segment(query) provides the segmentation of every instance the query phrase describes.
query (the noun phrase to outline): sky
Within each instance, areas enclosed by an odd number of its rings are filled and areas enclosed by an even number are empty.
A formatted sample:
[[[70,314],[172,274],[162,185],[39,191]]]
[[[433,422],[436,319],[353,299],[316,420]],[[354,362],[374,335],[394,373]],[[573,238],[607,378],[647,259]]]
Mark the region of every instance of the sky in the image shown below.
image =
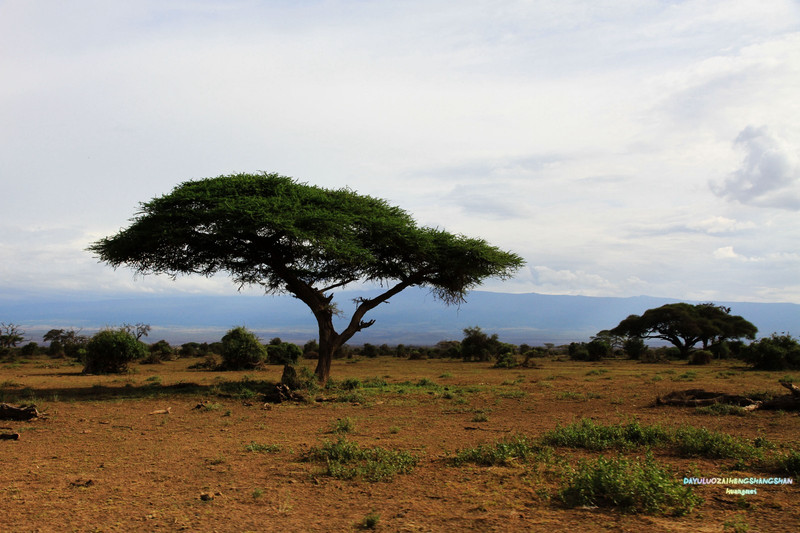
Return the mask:
[[[527,264],[512,281],[487,280],[480,290],[597,296],[649,295],[697,301],[800,302],[800,2],[787,0],[609,1],[424,1],[88,0],[59,1],[0,0],[0,294],[233,294],[237,288],[226,278],[140,276],[99,263],[86,249],[92,242],[126,227],[140,203],[169,192],[184,181],[240,172],[275,172],[327,188],[347,187],[402,207],[420,223],[488,241],[522,256]]]

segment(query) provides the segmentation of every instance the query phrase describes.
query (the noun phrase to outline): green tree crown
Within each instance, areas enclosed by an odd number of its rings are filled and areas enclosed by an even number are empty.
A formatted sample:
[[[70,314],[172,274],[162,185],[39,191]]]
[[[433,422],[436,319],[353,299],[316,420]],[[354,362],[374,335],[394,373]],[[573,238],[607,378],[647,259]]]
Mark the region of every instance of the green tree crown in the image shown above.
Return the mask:
[[[409,286],[425,287],[447,304],[463,302],[467,292],[489,277],[507,279],[525,263],[520,256],[489,245],[484,240],[446,232],[437,228],[419,227],[407,212],[380,199],[361,195],[347,188],[331,190],[297,182],[286,176],[263,174],[239,174],[186,182],[176,187],[171,193],[142,204],[129,227],[92,244],[88,249],[113,266],[127,265],[139,272],[171,275],[229,273],[236,284],[262,286],[267,293],[289,293],[307,304],[317,320],[320,333],[317,373],[321,381],[327,380],[332,354],[357,332],[375,323],[363,320],[364,314]],[[336,333],[331,319],[337,312],[331,291],[357,281],[378,283],[387,289],[379,297],[356,299],[357,307],[344,331]]]

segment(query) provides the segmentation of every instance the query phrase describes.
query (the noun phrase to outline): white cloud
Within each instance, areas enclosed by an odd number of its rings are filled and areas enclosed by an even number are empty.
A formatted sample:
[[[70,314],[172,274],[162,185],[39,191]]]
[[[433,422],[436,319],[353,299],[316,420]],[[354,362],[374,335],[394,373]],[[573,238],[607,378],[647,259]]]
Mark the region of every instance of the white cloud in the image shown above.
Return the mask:
[[[721,183],[712,183],[712,190],[719,196],[745,204],[763,207],[775,207],[800,211],[800,150],[771,133],[768,128],[748,126],[737,137],[734,144],[744,152],[744,158],[740,167]]]
[[[267,2],[202,0],[121,2],[74,1],[67,4],[10,1],[0,4],[0,47],[15,51],[0,57],[5,82],[0,88],[1,227],[28,231],[25,244],[3,235],[1,270],[5,284],[114,290],[232,291],[229,281],[186,278],[174,283],[154,276],[133,282],[131,272],[99,266],[83,249],[90,241],[126,225],[140,201],[165,193],[181,181],[239,171],[278,171],[325,187],[348,187],[398,204],[424,223],[479,237],[523,255],[534,268],[508,283],[487,282],[486,289],[598,295],[652,294],[675,297],[712,293],[726,299],[766,298],[791,285],[799,230],[797,87],[800,83],[800,10],[792,0],[673,2],[447,2]]]

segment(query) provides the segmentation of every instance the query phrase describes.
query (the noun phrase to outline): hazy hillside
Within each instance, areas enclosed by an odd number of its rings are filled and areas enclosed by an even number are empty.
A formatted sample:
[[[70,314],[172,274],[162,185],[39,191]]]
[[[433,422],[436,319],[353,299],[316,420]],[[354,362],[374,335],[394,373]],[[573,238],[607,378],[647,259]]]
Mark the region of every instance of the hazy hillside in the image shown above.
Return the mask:
[[[506,342],[537,344],[548,342],[560,343],[585,340],[600,330],[612,327],[629,314],[641,314],[644,310],[677,300],[649,297],[622,298],[471,292],[466,305],[446,307],[422,289],[405,290],[367,316],[376,319],[376,324],[355,337],[351,343],[432,344],[444,339],[461,339],[463,328],[477,325],[489,332],[496,333]],[[276,336],[299,343],[316,337],[316,324],[309,310],[297,300],[287,297],[255,296],[234,293],[229,296],[145,296],[111,299],[87,295],[62,296],[46,298],[6,294],[0,301],[0,321],[21,324],[33,340],[52,327],[75,327],[90,332],[106,325],[143,322],[153,325],[150,340],[165,338],[174,344],[190,340],[215,341],[229,328],[236,325],[246,325],[265,339]],[[763,336],[776,331],[800,332],[800,304],[715,302],[730,306],[734,314],[742,315],[756,325]],[[349,314],[353,307],[351,298],[365,293],[344,293],[337,300],[341,309]]]

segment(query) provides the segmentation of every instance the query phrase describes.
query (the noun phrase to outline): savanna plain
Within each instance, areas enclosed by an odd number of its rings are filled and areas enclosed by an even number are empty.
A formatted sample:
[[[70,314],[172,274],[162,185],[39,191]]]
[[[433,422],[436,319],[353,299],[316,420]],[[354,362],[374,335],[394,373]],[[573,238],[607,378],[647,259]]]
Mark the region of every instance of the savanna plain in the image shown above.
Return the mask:
[[[180,359],[154,365],[133,365],[127,375],[83,375],[81,366],[64,359],[34,358],[0,365],[0,400],[17,405],[34,403],[43,416],[31,421],[0,421],[2,432],[19,434],[18,440],[0,440],[0,531],[374,531],[423,532],[484,531],[800,531],[799,479],[784,485],[686,485],[684,477],[791,478],[800,461],[800,420],[796,412],[655,406],[656,398],[672,391],[696,388],[757,396],[785,394],[778,381],[800,377],[746,369],[738,360],[693,367],[682,361],[647,364],[629,360],[582,362],[553,357],[539,357],[531,367],[493,368],[491,363],[441,359],[414,360],[386,357],[334,360],[329,386],[306,392],[304,400],[272,404],[263,398],[282,379],[280,365],[241,373],[190,369],[197,359]],[[756,494],[730,494],[727,489],[756,489]]]

